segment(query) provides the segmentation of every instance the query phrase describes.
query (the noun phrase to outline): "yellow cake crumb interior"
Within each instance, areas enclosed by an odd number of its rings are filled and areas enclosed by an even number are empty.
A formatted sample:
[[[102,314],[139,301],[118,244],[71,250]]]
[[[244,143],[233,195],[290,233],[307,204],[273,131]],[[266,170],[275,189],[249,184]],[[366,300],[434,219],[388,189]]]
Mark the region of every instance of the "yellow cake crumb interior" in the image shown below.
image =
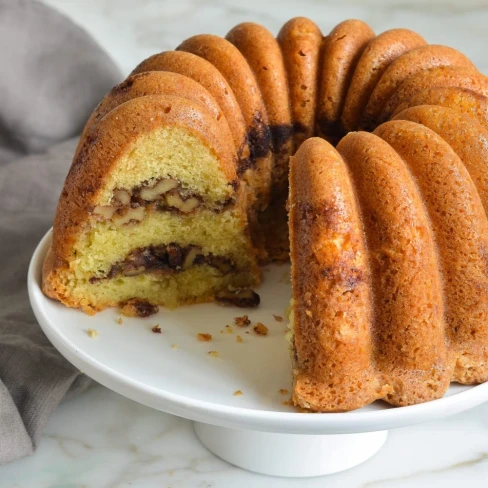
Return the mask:
[[[143,182],[150,182],[163,177],[170,177],[178,179],[184,188],[189,189],[206,200],[212,202],[222,202],[230,197],[232,190],[221,169],[221,164],[209,146],[202,144],[201,140],[184,128],[172,126],[164,126],[140,136],[132,141],[127,151],[118,160],[116,165],[106,178],[105,186],[100,193],[98,205],[109,205],[114,189],[131,189]]]

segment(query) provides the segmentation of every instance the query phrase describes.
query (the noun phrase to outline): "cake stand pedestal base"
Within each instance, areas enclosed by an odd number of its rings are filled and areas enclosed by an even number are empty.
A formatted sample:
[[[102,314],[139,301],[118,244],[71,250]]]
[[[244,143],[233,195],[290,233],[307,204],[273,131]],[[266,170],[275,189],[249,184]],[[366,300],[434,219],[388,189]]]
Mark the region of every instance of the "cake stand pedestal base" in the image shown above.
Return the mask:
[[[357,466],[376,454],[386,441],[388,431],[383,431],[349,434],[325,435],[307,435],[272,433],[228,428],[198,422],[194,422],[195,431],[202,444],[218,457],[234,465],[247,470],[267,475],[287,477],[311,477],[335,473]]]

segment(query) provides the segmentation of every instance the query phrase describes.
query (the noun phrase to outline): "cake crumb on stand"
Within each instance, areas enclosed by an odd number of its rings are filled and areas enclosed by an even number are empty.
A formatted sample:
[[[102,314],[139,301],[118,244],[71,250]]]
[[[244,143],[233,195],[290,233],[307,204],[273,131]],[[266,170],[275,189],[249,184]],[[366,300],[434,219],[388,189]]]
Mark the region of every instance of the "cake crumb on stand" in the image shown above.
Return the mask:
[[[242,396],[243,394],[244,393],[240,390],[236,390],[233,395],[236,396]]]
[[[98,337],[99,334],[97,330],[92,328],[88,328],[90,329],[87,329],[87,333],[89,337],[93,339],[97,337]]]
[[[244,316],[239,316],[234,318],[234,324],[240,327],[245,327],[249,326],[251,322],[247,315],[242,315]]]
[[[212,335],[209,333],[198,333],[197,336],[198,341],[204,342],[208,342],[212,340]]]
[[[217,358],[219,357],[219,355],[218,351],[214,350],[212,350],[208,352],[208,355],[212,357]]]
[[[155,324],[157,325],[154,325],[151,329],[153,333],[157,333],[160,334],[162,333],[161,326],[160,328],[159,324]]]
[[[260,322],[259,321],[253,329],[254,331],[257,335],[267,336],[269,330],[267,326],[266,326]]]

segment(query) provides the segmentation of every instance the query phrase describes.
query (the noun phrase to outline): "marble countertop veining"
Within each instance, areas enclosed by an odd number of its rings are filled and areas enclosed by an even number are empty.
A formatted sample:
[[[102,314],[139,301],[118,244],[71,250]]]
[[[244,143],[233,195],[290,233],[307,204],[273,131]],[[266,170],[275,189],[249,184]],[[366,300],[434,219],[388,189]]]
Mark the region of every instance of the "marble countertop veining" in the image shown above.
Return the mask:
[[[95,386],[86,393],[61,405],[50,421],[39,447],[34,456],[0,467],[0,488],[123,488],[128,487],[161,488],[220,488],[353,487],[376,488],[430,487],[437,484],[447,488],[458,488],[462,483],[470,487],[486,487],[488,482],[488,404],[456,416],[422,425],[391,431],[386,444],[376,456],[354,469],[331,476],[304,480],[266,477],[241,470],[218,459],[199,444],[190,422],[142,406],[100,386]],[[144,58],[163,49],[172,49],[188,36],[204,32],[223,35],[235,24],[248,20],[262,23],[276,33],[284,22],[293,16],[302,15],[315,19],[325,33],[345,18],[362,18],[378,32],[395,27],[407,27],[418,31],[430,42],[450,45],[466,53],[482,71],[488,73],[488,60],[484,57],[488,43],[488,0],[445,1],[397,0],[347,0],[339,2],[312,0],[268,2],[255,0],[206,2],[202,0],[43,0],[66,14],[83,27],[112,55],[126,75]]]
[[[0,467],[0,487],[5,488],[228,488],[339,488],[347,487],[380,488],[431,487],[436,484],[445,488],[458,488],[463,483],[471,488],[486,487],[488,478],[488,404],[456,416],[428,424],[391,431],[385,445],[378,454],[365,463],[348,471],[325,477],[302,479],[273,478],[244,471],[221,461],[200,445],[193,430],[191,422],[148,408],[125,398],[101,386],[95,386],[79,397],[62,404],[49,423],[39,448],[34,456]]]

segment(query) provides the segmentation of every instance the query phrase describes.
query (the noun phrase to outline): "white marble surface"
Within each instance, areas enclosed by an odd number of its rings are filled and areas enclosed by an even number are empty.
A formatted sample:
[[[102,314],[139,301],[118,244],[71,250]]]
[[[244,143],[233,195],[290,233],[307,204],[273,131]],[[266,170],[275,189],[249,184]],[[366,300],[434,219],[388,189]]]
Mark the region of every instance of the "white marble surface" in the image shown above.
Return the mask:
[[[454,417],[420,426],[391,431],[385,446],[375,457],[354,469],[330,476],[303,480],[266,477],[241,470],[231,466],[215,457],[200,445],[189,422],[148,408],[124,398],[100,386],[96,386],[78,398],[63,404],[48,425],[42,443],[35,455],[0,468],[0,487],[5,488],[194,488],[323,488],[350,487],[379,488],[430,487],[436,484],[445,488],[458,488],[463,481],[469,487],[486,487],[488,478],[488,404]]]
[[[83,395],[62,405],[50,421],[40,446],[35,455],[0,468],[0,487],[44,488],[199,487],[273,488],[298,487],[429,487],[437,484],[447,488],[458,487],[462,483],[470,487],[486,487],[488,483],[488,404],[457,416],[423,425],[392,431],[385,446],[379,454],[364,464],[349,471],[324,478],[301,480],[271,478],[242,471],[216,458],[198,443],[190,422],[161,413],[130,401],[100,386],[95,386]],[[224,35],[234,24],[247,20],[262,22],[275,33],[287,18],[297,15],[310,16],[326,32],[342,19],[354,17],[367,21],[377,31],[400,26],[417,30],[432,43],[443,43],[456,47],[471,57],[483,71],[488,72],[488,60],[484,58],[488,43],[488,4],[486,0],[444,1],[399,0],[387,2],[383,0],[360,0],[337,2],[303,0],[299,2],[284,0],[278,2],[250,0],[235,2],[227,0],[212,3],[196,0],[163,1],[145,0],[44,0],[65,13],[89,31],[114,58],[126,75],[142,58],[161,50],[174,48],[184,38],[197,33],[208,32]]]

